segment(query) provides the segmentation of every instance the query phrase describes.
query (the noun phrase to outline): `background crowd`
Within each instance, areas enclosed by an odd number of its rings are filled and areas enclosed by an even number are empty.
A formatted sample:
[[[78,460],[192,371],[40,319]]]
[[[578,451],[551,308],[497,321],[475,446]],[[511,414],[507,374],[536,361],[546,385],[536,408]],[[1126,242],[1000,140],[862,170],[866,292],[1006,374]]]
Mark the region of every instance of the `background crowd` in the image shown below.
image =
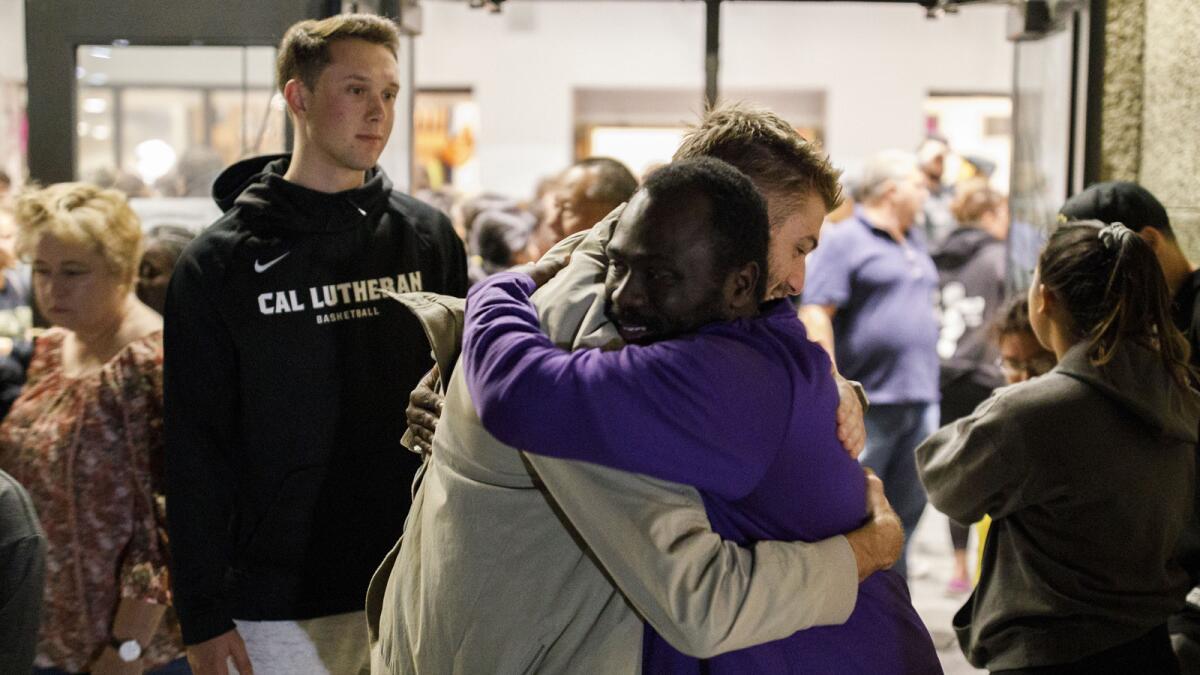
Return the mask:
[[[541,257],[563,240],[589,231],[648,184],[615,159],[588,156],[548,176],[523,197],[421,191],[400,196],[375,163],[392,126],[384,107],[316,87],[320,77],[284,60],[280,80],[298,125],[294,155],[242,161],[206,182],[230,214],[205,233],[167,224],[144,230],[129,203],[145,186],[64,182],[0,198],[0,593],[0,672],[208,672],[213,662],[283,659],[292,638],[277,621],[284,618],[316,650],[366,650],[359,602],[370,574],[399,532],[374,532],[361,546],[348,535],[371,529],[349,503],[370,500],[380,511],[397,509],[372,489],[404,492],[419,460],[404,474],[379,457],[395,450],[408,393],[431,363],[417,324],[389,303],[389,332],[379,336],[347,327],[314,349],[305,332],[325,322],[349,325],[387,290],[429,291],[462,297],[471,286]],[[967,601],[955,624],[969,660],[996,672],[1174,672],[1197,664],[1192,597],[1200,554],[1191,548],[1197,418],[1195,305],[1200,278],[1180,250],[1162,204],[1134,183],[1099,183],[1062,205],[1062,226],[1048,234],[1014,221],[984,157],[962,157],[956,177],[945,172],[954,149],[933,135],[912,151],[882,150],[841,181],[844,201],[824,220],[816,250],[803,250],[778,288],[841,375],[866,389],[866,447],[858,461],[878,476],[910,539],[928,503],[950,515],[954,574],[946,591]],[[338,106],[362,106],[373,126],[357,134],[378,150],[336,156],[337,171],[315,171]],[[266,428],[303,451],[282,478],[225,447],[262,444]],[[1029,293],[1012,287],[1008,272],[1015,233],[1044,240]],[[336,58],[375,69],[396,46],[385,37],[343,41]],[[312,263],[276,288],[256,286],[262,274],[294,253]],[[308,518],[255,495],[256,479],[329,516]],[[354,465],[320,454],[347,433],[355,439]],[[232,316],[228,299],[253,288],[257,316]],[[977,523],[980,549],[976,590],[968,530]],[[1074,624],[1035,633],[1039,613]],[[231,421],[235,404],[260,416],[251,422]],[[288,388],[312,394],[302,405],[277,393]],[[286,326],[289,341],[272,338],[266,320]],[[192,480],[201,474],[224,487],[216,495]],[[194,195],[192,180],[179,176],[171,189]],[[263,349],[255,361],[239,357],[247,343]],[[234,510],[256,521],[226,527]],[[242,227],[249,221],[270,225],[252,237]],[[918,575],[901,553],[896,573]],[[388,245],[406,252],[394,261],[379,253]],[[287,538],[295,530],[312,531],[312,542]],[[364,235],[338,224],[359,217]],[[298,418],[315,434],[290,433]],[[1115,528],[1104,537],[1086,523]],[[331,571],[354,567],[334,584]],[[228,598],[224,586],[248,590]]]

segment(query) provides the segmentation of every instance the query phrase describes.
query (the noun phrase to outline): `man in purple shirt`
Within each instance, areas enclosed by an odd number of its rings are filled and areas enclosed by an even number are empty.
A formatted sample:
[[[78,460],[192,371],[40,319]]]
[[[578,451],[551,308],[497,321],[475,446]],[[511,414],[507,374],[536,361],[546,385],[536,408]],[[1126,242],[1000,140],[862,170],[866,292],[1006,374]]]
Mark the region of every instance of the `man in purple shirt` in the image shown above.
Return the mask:
[[[538,284],[528,276],[505,273],[469,295],[462,362],[474,404],[485,427],[499,440],[534,453],[585,461],[692,485],[700,490],[714,531],[741,544],[770,539],[815,541],[858,528],[866,518],[864,473],[844,451],[836,435],[837,390],[828,356],[809,339],[787,300],[758,307],[766,292],[767,217],[765,204],[747,178],[723,162],[707,158],[677,162],[654,173],[622,213],[607,249],[606,310],[629,347],[621,351],[561,351],[542,333],[536,309],[528,298]],[[845,625],[810,629],[767,644],[715,656],[702,667],[713,673],[786,672],[798,665],[808,672],[925,673],[941,671],[930,638],[911,605],[903,579],[886,570],[870,576],[860,586],[856,608]],[[681,654],[651,631],[644,644],[644,673],[699,673],[701,661]]]
[[[867,431],[867,446],[859,460],[882,478],[886,494],[903,522],[907,547],[926,504],[926,497],[916,472],[914,448],[938,427],[939,363],[936,349],[939,330],[935,309],[938,275],[919,228],[913,227],[928,193],[914,155],[890,150],[874,156],[864,168],[860,189],[865,196],[852,217],[831,227],[823,236],[823,246],[809,259],[809,273],[800,314],[811,336],[825,347],[845,377],[861,381],[872,404],[864,415]],[[904,553],[894,569],[906,575]]]

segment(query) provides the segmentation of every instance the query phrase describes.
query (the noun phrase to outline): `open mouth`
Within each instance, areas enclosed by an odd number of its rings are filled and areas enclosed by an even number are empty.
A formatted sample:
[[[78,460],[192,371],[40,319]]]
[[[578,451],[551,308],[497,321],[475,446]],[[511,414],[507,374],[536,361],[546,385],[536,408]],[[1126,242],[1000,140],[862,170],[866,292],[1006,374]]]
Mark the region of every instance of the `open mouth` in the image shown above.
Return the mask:
[[[625,342],[633,343],[642,341],[651,336],[651,330],[645,326],[633,324],[625,324],[617,323],[617,331]]]

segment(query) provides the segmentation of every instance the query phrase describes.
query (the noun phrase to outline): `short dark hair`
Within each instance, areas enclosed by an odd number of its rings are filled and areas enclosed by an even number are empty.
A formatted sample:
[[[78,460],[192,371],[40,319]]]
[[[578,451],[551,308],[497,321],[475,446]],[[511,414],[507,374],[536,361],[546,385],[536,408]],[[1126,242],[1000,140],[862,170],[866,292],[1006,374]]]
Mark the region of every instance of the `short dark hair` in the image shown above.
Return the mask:
[[[277,88],[282,92],[288,80],[299,79],[310,90],[314,88],[321,73],[331,61],[329,45],[338,40],[354,38],[385,46],[395,55],[399,48],[399,34],[395,25],[391,20],[371,14],[342,14],[319,20],[304,20],[292,25],[286,32],[280,44],[276,61]]]
[[[1000,311],[994,324],[994,332],[997,340],[1008,335],[1033,334],[1033,330],[1029,316],[1028,296],[1024,294],[1019,294],[1008,299]]]
[[[149,229],[145,235],[145,248],[148,249],[152,246],[157,245],[168,253],[173,262],[179,258],[183,251],[196,236],[195,232],[183,226],[171,224],[159,224]]]
[[[655,171],[646,180],[643,189],[653,200],[692,199],[702,195],[708,199],[711,209],[710,229],[714,262],[722,272],[756,262],[760,272],[755,290],[755,297],[761,301],[766,293],[767,259],[770,231],[766,202],[749,178],[726,162],[709,157],[697,157],[673,162]]]
[[[804,199],[809,191],[815,191],[823,201],[827,213],[842,203],[841,186],[838,179],[840,174],[814,144],[807,141],[787,122],[769,110],[744,104],[732,104],[713,109],[706,113],[698,126],[689,131],[673,157],[677,160],[706,156],[723,160],[745,174],[773,198]]]
[[[586,195],[587,199],[600,204],[607,204],[610,210],[629,200],[638,188],[638,180],[625,165],[617,160],[607,157],[590,157],[577,162],[574,166],[596,172],[596,179],[588,189]]]

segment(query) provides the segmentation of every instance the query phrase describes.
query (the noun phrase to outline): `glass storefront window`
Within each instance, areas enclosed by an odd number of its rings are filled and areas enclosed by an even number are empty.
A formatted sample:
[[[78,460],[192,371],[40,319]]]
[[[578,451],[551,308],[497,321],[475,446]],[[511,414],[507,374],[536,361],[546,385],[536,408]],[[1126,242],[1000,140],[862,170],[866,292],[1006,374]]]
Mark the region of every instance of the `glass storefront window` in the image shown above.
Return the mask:
[[[119,188],[135,198],[134,207],[147,221],[147,214],[166,212],[179,224],[198,227],[210,222],[217,214],[209,196],[212,181],[222,168],[248,156],[284,151],[286,147],[286,117],[283,102],[274,85],[274,47],[254,47],[85,45],[77,48],[76,178]],[[186,200],[163,205],[165,200]]]
[[[414,98],[413,119],[413,161],[414,190],[450,190],[462,193],[473,193],[484,189],[480,182],[476,149],[480,118],[479,107],[469,90],[456,91],[417,91]]]

